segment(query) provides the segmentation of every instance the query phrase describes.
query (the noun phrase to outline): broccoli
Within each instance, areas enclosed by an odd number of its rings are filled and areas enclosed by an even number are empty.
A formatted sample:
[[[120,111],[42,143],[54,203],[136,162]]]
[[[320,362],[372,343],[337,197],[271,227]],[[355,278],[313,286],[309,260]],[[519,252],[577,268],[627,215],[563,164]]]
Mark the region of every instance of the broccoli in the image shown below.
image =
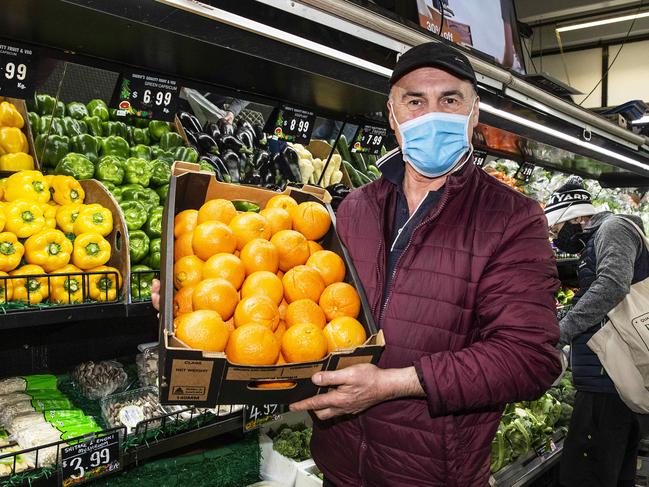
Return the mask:
[[[569,423],[572,415],[573,409],[572,405],[565,403],[561,403],[561,413],[557,424],[560,426],[567,426]]]
[[[294,425],[290,427],[283,423],[273,434],[273,447],[276,451],[284,456],[297,461],[302,461],[311,458],[310,447],[310,442],[312,433],[312,429],[303,424]]]
[[[286,457],[293,459],[297,459],[299,456],[301,445],[293,439],[278,439],[273,440],[273,447],[275,451]]]

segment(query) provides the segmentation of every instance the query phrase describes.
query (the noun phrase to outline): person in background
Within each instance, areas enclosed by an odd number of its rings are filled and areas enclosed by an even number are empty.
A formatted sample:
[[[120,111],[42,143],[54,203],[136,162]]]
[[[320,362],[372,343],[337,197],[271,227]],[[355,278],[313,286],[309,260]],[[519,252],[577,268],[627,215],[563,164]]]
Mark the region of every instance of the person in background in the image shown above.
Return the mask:
[[[636,462],[641,431],[645,429],[646,417],[634,414],[622,401],[596,354],[586,344],[606,321],[608,313],[626,297],[632,284],[649,277],[649,254],[640,235],[631,223],[610,212],[598,212],[592,204],[592,199],[580,178],[574,177],[553,193],[545,209],[551,236],[559,250],[580,256],[578,277],[580,288],[573,301],[574,306],[560,322],[560,346],[571,345],[571,362],[574,385],[577,390],[572,417],[561,457],[560,480],[564,487],[598,486],[607,487],[631,487],[635,485]],[[623,215],[641,227],[643,223],[639,217]]]
[[[224,118],[231,124],[238,115],[248,106],[250,102],[241,99],[226,97],[212,93],[206,93],[205,97],[213,103],[225,110]],[[227,105],[227,109],[223,107]]]
[[[337,371],[315,373],[313,383],[330,391],[291,405],[292,410],[311,410],[316,418],[311,447],[313,457],[325,477],[325,485],[338,487],[379,486],[444,486],[471,487],[488,485],[491,444],[505,403],[538,398],[560,373],[559,352],[554,348],[559,337],[554,295],[558,288],[557,269],[547,236],[547,222],[538,203],[510,189],[474,166],[470,140],[480,117],[475,74],[467,58],[456,49],[437,43],[426,43],[413,48],[400,57],[391,76],[388,106],[390,123],[400,146],[378,162],[383,177],[352,192],[338,208],[336,229],[351,256],[366,293],[375,321],[385,335],[386,345],[378,365],[358,364]]]

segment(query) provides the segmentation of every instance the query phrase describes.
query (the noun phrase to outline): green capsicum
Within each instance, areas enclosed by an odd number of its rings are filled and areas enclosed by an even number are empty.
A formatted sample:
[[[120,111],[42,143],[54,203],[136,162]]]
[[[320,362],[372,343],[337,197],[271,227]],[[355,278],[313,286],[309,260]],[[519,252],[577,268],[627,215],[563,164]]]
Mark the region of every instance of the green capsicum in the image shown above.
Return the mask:
[[[130,184],[128,185],[122,186],[122,191],[121,195],[123,201],[138,201],[146,208],[147,212],[160,204],[160,199],[157,193],[153,190],[149,188],[145,188],[138,184]]]
[[[180,147],[175,148],[174,156],[175,160],[179,161],[183,161],[192,163],[196,163],[198,159],[198,154],[196,150],[192,148],[186,147]]]
[[[63,117],[65,113],[65,107],[63,103],[57,100],[53,97],[49,95],[43,94],[35,95],[35,104],[36,112],[41,115],[48,115],[56,117]]]
[[[150,135],[148,129],[140,128],[133,128],[133,132],[132,135],[134,144],[142,144],[146,146],[150,145],[151,141]]]
[[[164,207],[158,206],[150,210],[149,212],[147,221],[144,226],[144,230],[147,235],[151,238],[160,238],[162,233],[162,229],[163,215]]]
[[[150,239],[149,251],[149,255],[144,263],[153,269],[159,270],[161,262],[161,238],[156,238],[151,240]]]
[[[102,122],[100,118],[96,116],[86,116],[83,120],[87,126],[87,130],[89,134],[95,136],[100,137],[104,135],[103,133]]]
[[[160,198],[161,203],[165,203],[166,201],[169,189],[169,184],[165,184],[165,185],[159,187],[155,190],[158,195]]]
[[[145,223],[147,219],[147,211],[142,203],[135,201],[126,201],[122,200],[120,204],[125,220],[129,234],[133,231],[139,230]],[[145,236],[144,232],[142,232]]]
[[[122,188],[120,187],[115,187],[111,192],[114,198],[117,202],[121,204],[122,200]]]
[[[98,161],[99,147],[99,140],[94,136],[87,134],[80,134],[70,139],[70,146],[72,151],[83,155],[94,163]]]
[[[205,161],[199,161],[200,170],[209,172],[212,174],[216,174],[216,172],[212,165]]]
[[[137,128],[148,129],[150,121],[148,119],[139,117],[132,117],[130,123],[132,125]]]
[[[63,122],[65,133],[68,137],[72,137],[83,134],[87,133],[87,127],[83,121],[74,119],[71,117],[64,117]]]
[[[152,157],[151,147],[141,144],[130,147],[130,156],[133,157],[142,159],[150,161]]]
[[[151,139],[155,141],[159,141],[164,134],[171,131],[170,125],[166,122],[162,121],[154,120],[149,123],[148,129]]]
[[[150,183],[152,187],[158,187],[169,183],[169,181],[171,178],[171,170],[169,164],[165,161],[157,159],[152,161],[150,165],[151,174]]]
[[[185,143],[182,138],[178,133],[174,132],[167,132],[161,136],[159,143],[160,147],[164,150],[171,150],[181,146]]]
[[[130,152],[129,150],[129,146],[126,140],[121,137],[117,136],[110,136],[102,139],[101,144],[101,148],[100,152],[102,156],[108,155],[112,155],[120,157],[125,159],[129,157]]]
[[[173,151],[168,151],[163,149],[156,145],[151,147],[152,151],[152,158],[162,160],[167,162],[172,165],[175,160],[175,156]]]
[[[79,102],[71,102],[66,105],[66,111],[67,115],[73,118],[78,120],[82,120],[89,115],[88,111],[86,107],[83,103]]]
[[[129,230],[129,250],[131,262],[137,263],[143,260],[149,252],[150,240],[146,233],[140,230]]]
[[[95,178],[105,183],[108,182],[118,186],[123,183],[124,175],[123,162],[116,156],[103,156],[98,161],[95,168]]]
[[[90,179],[93,177],[95,168],[93,163],[83,155],[75,153],[69,153],[60,160],[55,169],[55,173],[58,175],[66,175],[71,176],[78,180]]]
[[[30,111],[29,113],[28,111],[28,120],[34,136],[38,135],[40,128],[40,116],[35,112]]]
[[[143,159],[133,157],[126,159],[125,168],[125,181],[130,184],[140,184],[145,187],[149,186],[151,174],[149,162]]]
[[[64,126],[63,119],[50,116],[51,115],[44,115],[40,117],[38,133],[46,135],[66,135]]]
[[[131,297],[133,301],[150,300],[151,298],[151,291],[152,283],[155,274],[150,267],[143,265],[136,265],[131,267]]]
[[[111,121],[107,122],[102,122],[102,129],[105,136],[118,136],[124,139],[128,139],[128,132],[126,124],[124,122],[116,121]]]
[[[65,136],[55,135],[50,135],[49,137],[45,134],[41,134],[36,137],[35,146],[36,155],[41,164],[46,167],[55,167],[64,156],[70,152],[69,142],[69,138]]]
[[[109,113],[108,108],[106,104],[103,100],[99,99],[92,99],[86,106],[88,110],[90,116],[97,116],[103,121],[109,121]]]
[[[112,193],[113,193],[116,187],[115,184],[112,183],[107,181],[101,181],[102,185]],[[95,178],[96,179],[97,179],[96,175]]]

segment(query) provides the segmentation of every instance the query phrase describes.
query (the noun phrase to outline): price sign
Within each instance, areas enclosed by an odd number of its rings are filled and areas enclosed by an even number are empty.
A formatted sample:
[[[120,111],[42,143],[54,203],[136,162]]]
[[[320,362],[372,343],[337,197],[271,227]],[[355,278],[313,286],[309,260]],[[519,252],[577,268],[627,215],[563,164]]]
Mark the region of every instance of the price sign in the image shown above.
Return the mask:
[[[67,487],[79,485],[104,476],[118,472],[122,469],[121,453],[119,432],[117,431],[108,435],[70,446],[61,449],[61,464],[60,473],[62,486]]]
[[[480,168],[484,167],[485,164],[487,159],[487,152],[479,150],[474,150],[473,156],[475,165]]]
[[[133,72],[121,75],[112,99],[111,106],[116,108],[118,117],[130,115],[143,118],[169,121],[173,119],[177,110],[178,98],[180,87],[178,81],[162,75],[158,76],[139,72]]]
[[[277,419],[286,411],[285,405],[271,404],[266,404],[262,405],[245,405],[243,412],[243,428],[244,432],[251,431],[260,427],[264,424]]]
[[[553,440],[548,441],[550,442],[544,444],[540,447],[536,449],[537,455],[543,460],[545,460],[552,456],[558,449],[556,445]]]
[[[0,96],[26,99],[32,97],[34,93],[34,71],[36,53],[33,47],[11,41],[0,40]]]
[[[286,106],[276,108],[266,124],[265,132],[270,133],[276,140],[280,140],[307,145],[310,140],[316,118],[313,112]]]
[[[351,152],[372,154],[370,155],[379,155],[387,137],[387,128],[383,127],[367,125],[361,125],[357,130],[353,140],[349,147]]]
[[[535,167],[533,164],[527,162],[520,165],[519,168],[514,177],[519,180],[525,182],[529,181],[534,171]]]

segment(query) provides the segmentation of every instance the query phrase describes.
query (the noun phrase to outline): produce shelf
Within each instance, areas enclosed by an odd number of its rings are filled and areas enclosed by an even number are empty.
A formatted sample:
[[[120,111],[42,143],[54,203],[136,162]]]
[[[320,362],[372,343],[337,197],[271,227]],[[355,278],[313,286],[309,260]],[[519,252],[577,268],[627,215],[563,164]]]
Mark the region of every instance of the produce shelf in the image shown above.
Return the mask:
[[[505,467],[492,476],[490,483],[491,487],[522,487],[531,485],[543,475],[558,464],[562,453],[564,438],[554,441],[556,448],[554,451],[545,453],[540,456],[535,450],[529,453],[512,464]]]

